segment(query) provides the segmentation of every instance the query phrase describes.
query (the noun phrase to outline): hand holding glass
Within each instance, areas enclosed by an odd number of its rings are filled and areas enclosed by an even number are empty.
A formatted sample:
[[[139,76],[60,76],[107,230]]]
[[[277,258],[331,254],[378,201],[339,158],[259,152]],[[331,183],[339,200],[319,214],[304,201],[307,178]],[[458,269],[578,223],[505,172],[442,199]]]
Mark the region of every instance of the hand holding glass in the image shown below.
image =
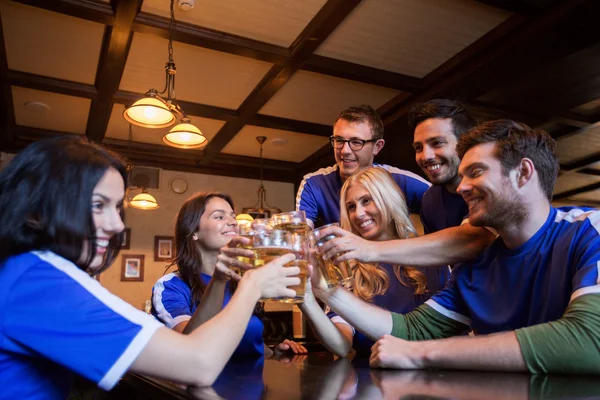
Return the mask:
[[[329,288],[341,285],[349,289],[351,288],[354,275],[354,267],[347,261],[340,262],[335,265],[331,259],[324,259],[322,254],[317,254],[317,258],[319,262],[319,267],[327,283]],[[339,223],[332,223],[316,229],[311,232],[312,243],[316,248],[323,246],[328,241],[335,238],[334,234],[321,237],[320,232],[324,229],[331,226],[339,226]]]

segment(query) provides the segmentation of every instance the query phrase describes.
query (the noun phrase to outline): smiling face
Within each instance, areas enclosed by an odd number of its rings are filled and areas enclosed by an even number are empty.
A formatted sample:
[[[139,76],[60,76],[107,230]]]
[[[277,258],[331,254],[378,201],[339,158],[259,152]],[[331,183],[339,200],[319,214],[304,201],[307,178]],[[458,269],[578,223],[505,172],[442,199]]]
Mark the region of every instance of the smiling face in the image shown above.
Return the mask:
[[[434,185],[445,185],[449,190],[454,191],[459,181],[457,176],[460,160],[456,152],[457,139],[453,132],[452,120],[448,118],[444,119],[436,118],[430,118],[419,124],[415,129],[413,147],[415,151],[415,158],[417,163]]]
[[[124,225],[120,214],[123,206],[124,192],[124,184],[123,179],[117,170],[113,168],[109,168],[105,173],[96,186],[93,191],[92,200],[92,214],[95,230],[95,256],[89,265],[88,269],[91,273],[102,266],[109,242],[111,238],[123,231]],[[80,259],[83,264],[88,256],[88,242],[86,241],[83,246],[83,251]]]
[[[217,250],[228,244],[237,233],[236,231],[237,223],[233,209],[227,201],[219,197],[212,197],[207,203],[203,214],[200,219],[197,232],[193,235],[193,239],[198,241],[203,248],[210,250]]]
[[[519,190],[516,179],[516,170],[510,171],[508,175],[505,174],[501,163],[495,156],[495,143],[491,142],[474,146],[466,152],[460,165],[459,172],[463,179],[457,189],[469,206],[469,222],[474,226],[485,226],[494,228],[499,230],[509,224],[519,224],[525,217],[526,210],[519,198]]]
[[[353,229],[362,237],[368,240],[373,240],[378,241],[385,240],[389,240],[393,238],[393,230],[390,224],[385,224],[381,211],[378,208],[368,190],[360,184],[354,183],[348,189],[346,193],[346,208],[349,219]]]
[[[354,151],[350,148],[349,143],[345,143],[341,149],[334,149],[334,156],[339,169],[342,180],[343,181],[357,172],[373,164],[374,157],[381,149],[385,143],[383,139],[379,139],[378,141],[374,142],[365,143],[362,149]],[[369,140],[373,138],[372,130],[367,122],[349,122],[343,119],[340,119],[334,124],[333,135],[347,140],[352,139],[356,139]]]

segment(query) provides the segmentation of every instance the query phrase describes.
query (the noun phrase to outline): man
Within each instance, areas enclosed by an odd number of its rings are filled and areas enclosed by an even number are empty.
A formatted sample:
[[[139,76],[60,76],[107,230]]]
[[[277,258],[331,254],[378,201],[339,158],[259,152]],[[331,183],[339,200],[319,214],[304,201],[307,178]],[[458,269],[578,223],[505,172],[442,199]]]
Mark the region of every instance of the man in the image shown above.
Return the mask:
[[[554,209],[550,204],[558,169],[554,140],[548,134],[511,121],[499,120],[482,124],[459,138],[458,153],[462,160],[459,171],[462,180],[457,190],[468,204],[471,225],[492,227],[498,231],[500,237],[474,261],[456,266],[450,284],[413,312],[403,315],[391,313],[363,302],[342,288],[327,289],[317,272],[313,276],[313,292],[352,325],[375,340],[381,338],[372,348],[371,365],[375,367],[406,368],[446,368],[515,371],[529,371],[533,373],[573,373],[600,374],[600,211],[583,208]],[[451,338],[471,328],[480,335]]]
[[[433,185],[424,195],[420,214],[425,234],[436,232],[447,228],[461,225],[468,216],[468,208],[462,197],[455,192],[460,182],[458,176],[458,168],[460,160],[456,151],[456,145],[459,137],[473,128],[477,124],[463,106],[456,102],[445,99],[435,99],[414,107],[409,114],[409,125],[414,134],[413,147],[415,151],[415,160]]]
[[[344,230],[333,228],[322,233],[327,234],[334,234],[340,237],[327,243],[322,249],[329,258],[343,254],[335,260],[340,261],[354,259],[363,262],[380,262],[421,267],[458,263],[476,258],[494,239],[496,235],[485,228],[473,227],[468,221],[468,207],[456,190],[459,182],[458,173],[459,158],[456,152],[456,144],[459,137],[475,126],[475,122],[463,106],[456,102],[445,99],[436,99],[414,106],[409,115],[409,125],[414,132],[415,160],[433,184],[423,195],[420,215],[426,235],[417,238],[379,242],[369,242]]]
[[[421,199],[425,191],[429,188],[430,184],[416,174],[386,165],[373,164],[374,157],[380,152],[385,143],[383,138],[384,128],[382,120],[373,108],[368,105],[362,105],[345,109],[336,120],[330,142],[334,148],[335,166],[321,169],[315,172],[304,176],[299,188],[296,199],[296,209],[305,211],[308,219],[316,226],[339,222],[339,204],[341,187],[347,178],[362,169],[374,165],[388,170],[405,195],[407,203],[411,212],[419,212]]]

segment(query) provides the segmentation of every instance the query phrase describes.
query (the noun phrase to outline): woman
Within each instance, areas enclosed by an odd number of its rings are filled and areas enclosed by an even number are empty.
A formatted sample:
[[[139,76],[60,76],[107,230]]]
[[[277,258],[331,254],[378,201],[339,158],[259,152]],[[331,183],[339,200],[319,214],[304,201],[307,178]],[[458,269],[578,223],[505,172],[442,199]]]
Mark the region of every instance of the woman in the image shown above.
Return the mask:
[[[414,236],[416,232],[410,220],[407,206],[402,193],[390,174],[382,168],[370,167],[348,178],[342,187],[340,203],[341,227],[367,240],[378,241],[397,239],[403,239]],[[444,286],[449,277],[449,270],[447,266],[441,267],[417,268],[385,264],[369,264],[357,262],[353,285],[354,294],[364,300],[391,311],[405,313],[411,311],[425,301]],[[346,356],[350,349],[354,348],[359,356],[369,355],[371,346],[375,343],[333,313],[329,314],[330,320],[321,312],[311,292],[309,296],[308,289],[305,301],[301,308],[312,323],[325,346],[339,356]]]
[[[65,399],[75,373],[97,383],[104,390],[110,390],[128,370],[200,387],[212,384],[239,343],[257,300],[261,297],[291,296],[296,292],[285,287],[299,283],[298,268],[284,268],[283,264],[294,259],[292,255],[287,255],[260,268],[246,273],[230,303],[223,311],[189,335],[181,335],[166,328],[153,318],[111,294],[91,277],[109,267],[118,254],[124,227],[122,219],[126,177],[126,166],[119,157],[100,146],[79,138],[61,138],[37,141],[20,153],[0,173],[0,363],[2,370],[2,396],[8,398]],[[240,252],[227,249],[218,257],[222,264]]]
[[[221,271],[215,268],[220,249],[230,243],[237,233],[237,222],[235,218],[233,201],[230,196],[217,192],[195,194],[183,204],[177,216],[175,229],[176,257],[170,266],[177,266],[177,272],[170,273],[159,279],[153,288],[152,303],[152,314],[162,321],[170,328],[186,334],[192,331],[218,313],[230,300],[237,286],[235,281],[230,281],[231,271]],[[262,336],[263,332],[263,323],[260,318],[262,313],[262,305],[258,303],[234,356],[271,356],[271,350],[265,346]],[[287,339],[277,346],[276,350],[291,350],[296,353],[306,353],[305,347]]]

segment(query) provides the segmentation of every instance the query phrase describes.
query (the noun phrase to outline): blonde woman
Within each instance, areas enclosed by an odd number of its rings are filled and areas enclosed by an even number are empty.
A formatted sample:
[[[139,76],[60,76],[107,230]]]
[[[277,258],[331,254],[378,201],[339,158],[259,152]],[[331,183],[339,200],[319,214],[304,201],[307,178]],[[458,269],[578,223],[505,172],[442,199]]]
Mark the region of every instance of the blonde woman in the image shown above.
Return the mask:
[[[403,194],[389,173],[382,168],[370,167],[348,178],[341,190],[340,207],[342,228],[370,241],[379,241],[409,238],[417,234],[410,220],[408,209]],[[356,272],[354,277],[353,290],[355,295],[366,301],[393,312],[408,313],[425,301],[444,286],[449,277],[449,270],[447,266],[441,267],[417,268],[379,263],[379,264],[356,263]],[[352,347],[361,356],[368,355],[374,342],[359,332],[333,312],[327,315],[321,312],[311,292],[308,291],[302,309],[312,324],[324,345],[338,356],[345,356]]]

